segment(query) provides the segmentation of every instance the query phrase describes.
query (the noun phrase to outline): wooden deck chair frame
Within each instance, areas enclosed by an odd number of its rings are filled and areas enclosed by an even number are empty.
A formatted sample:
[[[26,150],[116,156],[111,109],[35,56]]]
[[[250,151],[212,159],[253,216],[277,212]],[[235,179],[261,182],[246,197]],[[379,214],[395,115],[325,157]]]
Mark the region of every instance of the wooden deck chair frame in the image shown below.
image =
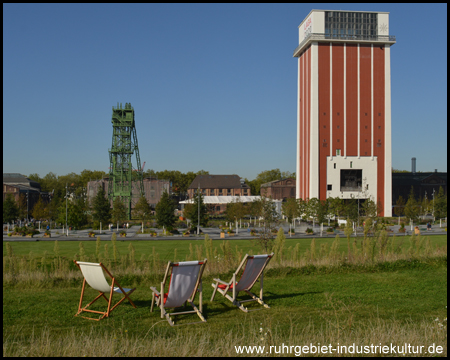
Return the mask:
[[[130,289],[126,288],[122,288],[115,278],[106,268],[102,263],[96,263],[82,262],[74,260],[74,262],[83,274],[84,277],[83,282],[78,310],[75,316],[79,316],[83,312],[97,313],[103,316],[97,319],[95,318],[80,316],[86,319],[98,321],[106,317],[109,317],[110,313],[120,304],[126,299],[130,302],[133,307],[136,308],[136,306],[130,298],[129,295],[134,292],[136,288]],[[83,266],[93,266],[103,270],[102,274],[103,278],[102,279],[99,272],[96,276],[98,280],[102,283],[100,287],[95,285],[86,280],[85,274],[82,269]],[[86,306],[82,307],[83,300],[86,283],[99,292],[99,295]],[[106,312],[91,310],[87,308],[100,298],[104,298],[108,303]],[[123,297],[113,306],[111,306],[114,292],[123,294]],[[112,282],[110,286],[107,282],[104,273],[108,274]],[[109,294],[109,299],[104,295],[108,292]]]
[[[154,287],[150,287],[153,293],[152,297],[151,310],[152,313],[155,304],[161,308],[161,318],[165,318],[171,326],[187,325],[199,323],[206,321],[202,313],[203,309],[202,302],[202,275],[207,262],[207,258],[202,261],[193,261],[173,263],[169,261],[166,270],[163,281],[161,283],[161,293]],[[165,294],[164,290],[170,271],[170,281],[172,281],[173,267],[188,265],[189,262],[192,265],[200,265],[200,266],[195,285],[192,292],[186,300],[182,301],[182,305],[184,303],[185,308],[188,302],[194,310],[168,313],[165,306],[165,301],[161,301],[161,299]],[[195,313],[200,317],[201,321],[175,325],[170,317],[190,313]],[[197,292],[199,293],[199,306],[197,307],[193,302]],[[170,284],[169,285],[169,289],[167,293],[167,297],[169,296]],[[173,307],[175,308],[180,307],[181,306]]]
[[[219,292],[241,310],[245,312],[253,311],[263,309],[260,308],[249,310],[241,304],[246,302],[255,301],[267,308],[271,308],[263,300],[263,273],[271,258],[273,257],[274,253],[267,255],[258,255],[250,256],[246,254],[236,271],[233,275],[231,281],[227,283],[217,278],[212,279],[217,283],[211,285],[214,289],[211,299],[212,302],[217,291]],[[266,259],[260,270],[250,282],[250,284],[244,288],[236,290],[236,286],[240,282],[235,279],[244,265],[246,265],[241,276],[242,279],[247,268],[247,263],[249,259],[256,258],[261,258],[266,256]],[[260,292],[259,297],[254,294],[250,291],[253,286],[259,278],[260,280]],[[245,291],[252,299],[237,301],[236,297],[240,291]],[[228,291],[232,291],[232,296],[228,295]],[[219,283],[225,287],[221,290]]]

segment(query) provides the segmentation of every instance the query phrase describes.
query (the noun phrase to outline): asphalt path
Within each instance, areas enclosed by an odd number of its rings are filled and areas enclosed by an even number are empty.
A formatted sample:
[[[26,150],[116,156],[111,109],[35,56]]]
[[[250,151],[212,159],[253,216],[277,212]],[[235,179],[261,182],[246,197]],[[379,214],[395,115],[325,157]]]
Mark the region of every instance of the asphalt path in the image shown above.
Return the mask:
[[[43,236],[45,229],[41,229],[41,233],[33,236],[33,238],[25,237],[18,237],[8,236],[8,231],[3,231],[3,241],[52,241],[56,240],[67,241],[95,241],[99,235],[102,240],[110,240],[113,232],[117,233],[117,229],[103,231],[100,235],[98,230],[94,230],[95,236],[90,238],[88,234],[92,229],[76,230],[69,231],[69,234],[63,234],[61,229],[51,229],[51,238]],[[209,235],[212,240],[220,240],[220,228],[201,228],[202,232],[199,236],[195,235],[183,236],[182,232],[187,229],[177,229],[181,234],[172,235],[168,236],[163,234],[162,229],[152,229],[157,232],[157,236],[153,237],[149,234],[136,234],[142,228],[139,226],[132,226],[128,229],[118,229],[126,232],[126,237],[117,236],[117,240],[143,240],[147,241],[156,240],[203,240],[205,233]],[[282,224],[286,238],[314,238],[312,237],[334,238],[338,233],[340,237],[345,237],[343,230],[338,230],[330,234],[326,232],[328,225],[323,224],[323,231],[321,231],[322,227],[318,225],[314,226],[305,224],[301,224],[294,229],[296,233],[290,236],[288,233],[289,225]],[[249,228],[244,227],[238,229],[238,233],[231,235],[225,234],[225,239],[231,240],[236,239],[254,239],[258,236],[251,236]],[[446,227],[437,224],[432,226],[431,232],[427,230],[425,225],[418,225],[422,235],[428,235],[447,234]],[[399,225],[389,226],[391,231],[388,235],[407,236],[413,233],[410,226],[405,227],[407,231],[404,233],[398,233]],[[352,236],[363,236],[363,228],[360,227]],[[306,228],[313,228],[314,234],[306,234]],[[257,227],[251,227],[257,230],[261,229]]]

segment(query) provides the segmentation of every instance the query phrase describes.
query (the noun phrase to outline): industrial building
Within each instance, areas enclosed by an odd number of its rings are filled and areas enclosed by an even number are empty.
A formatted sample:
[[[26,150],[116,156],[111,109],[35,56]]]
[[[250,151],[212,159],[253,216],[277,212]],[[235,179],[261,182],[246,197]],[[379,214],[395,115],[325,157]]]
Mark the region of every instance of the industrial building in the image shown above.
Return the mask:
[[[324,200],[329,197],[371,199],[381,204],[381,216],[392,216],[391,137],[391,87],[390,48],[396,41],[395,36],[389,35],[389,13],[379,12],[312,10],[299,26],[299,44],[292,55],[298,58],[297,147],[297,172],[296,197],[304,199],[317,198]]]
[[[144,191],[146,199],[150,206],[154,209],[156,205],[160,200],[162,195],[165,191],[171,195],[171,185],[169,180],[159,179],[148,177],[143,179],[143,183]],[[90,203],[94,197],[95,197],[100,187],[104,187],[103,188],[106,194],[108,194],[109,177],[105,177],[105,178],[88,182],[87,187],[87,196]],[[140,189],[135,182],[132,182],[132,199],[131,204],[133,209],[136,203],[139,199],[140,195]],[[112,199],[111,201],[111,207],[112,205]]]

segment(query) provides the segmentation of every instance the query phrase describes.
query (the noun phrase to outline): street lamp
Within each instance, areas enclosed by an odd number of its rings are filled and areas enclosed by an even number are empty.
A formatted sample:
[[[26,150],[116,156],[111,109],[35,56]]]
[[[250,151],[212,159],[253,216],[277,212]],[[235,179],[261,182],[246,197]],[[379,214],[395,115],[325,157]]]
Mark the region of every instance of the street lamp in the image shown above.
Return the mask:
[[[28,213],[29,209],[29,204],[28,206],[29,202],[29,189],[27,189],[27,195],[26,193],[27,201],[27,226],[29,221],[28,219],[29,217]]]
[[[65,236],[68,236],[68,232],[67,219],[67,205],[68,189],[68,185],[66,182],[66,195],[65,193],[66,197],[65,195],[66,201],[66,233],[67,235]]]
[[[433,200],[433,218],[435,222],[434,208],[434,204],[435,194],[435,190],[433,187],[433,194],[432,192]]]
[[[197,233],[197,237],[199,234],[200,218],[200,182],[198,185],[197,199],[198,201],[198,220]]]

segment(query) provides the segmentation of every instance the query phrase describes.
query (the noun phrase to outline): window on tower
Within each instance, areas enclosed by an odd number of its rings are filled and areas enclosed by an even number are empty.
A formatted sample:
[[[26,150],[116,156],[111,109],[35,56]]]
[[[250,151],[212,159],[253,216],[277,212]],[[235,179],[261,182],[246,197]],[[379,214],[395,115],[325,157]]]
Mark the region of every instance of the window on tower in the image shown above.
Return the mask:
[[[346,170],[341,170],[340,183],[341,184],[340,191],[360,191],[362,190],[361,186],[362,182],[362,170],[352,169],[348,169]]]

